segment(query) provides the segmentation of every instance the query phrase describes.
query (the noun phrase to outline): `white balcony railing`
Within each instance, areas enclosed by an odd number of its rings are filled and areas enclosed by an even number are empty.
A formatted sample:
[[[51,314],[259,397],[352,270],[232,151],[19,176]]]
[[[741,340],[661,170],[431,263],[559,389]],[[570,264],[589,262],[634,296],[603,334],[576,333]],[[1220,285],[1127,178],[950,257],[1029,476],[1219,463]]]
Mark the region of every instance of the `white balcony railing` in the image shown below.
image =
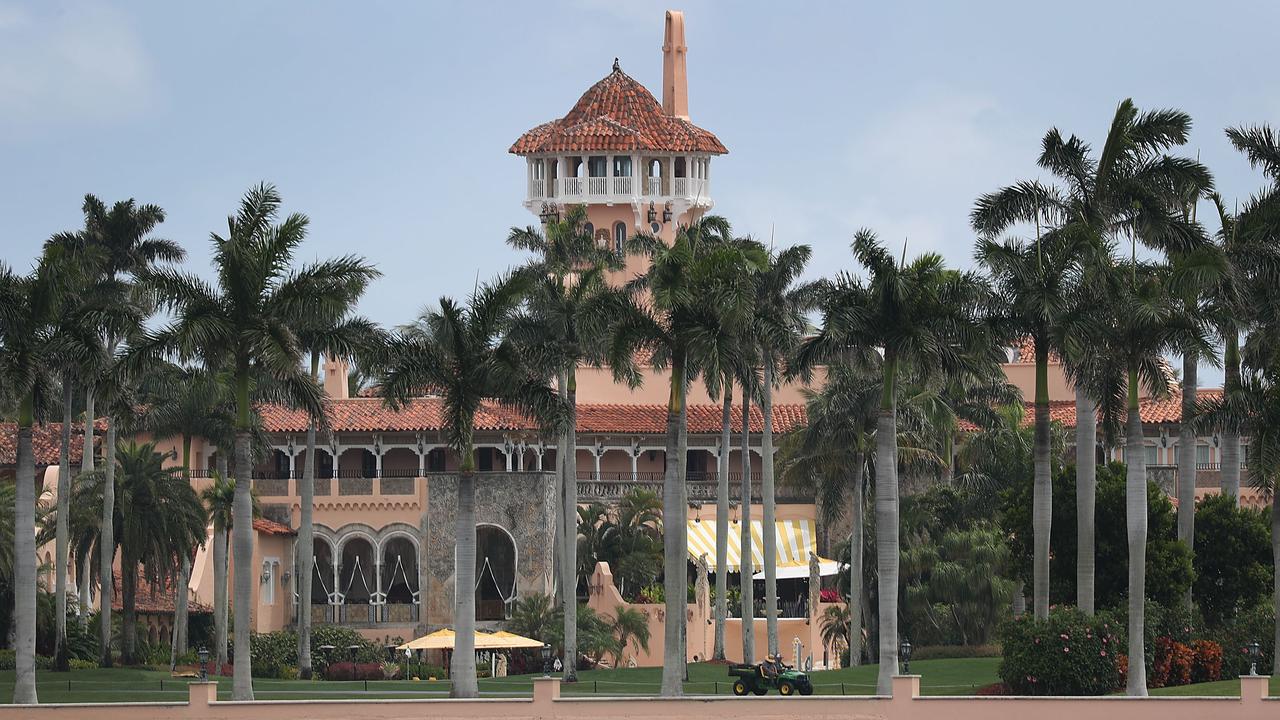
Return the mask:
[[[661,195],[662,189],[662,179],[659,177],[647,177],[645,184],[645,195],[651,197],[657,197]]]
[[[558,198],[568,201],[626,202],[638,197],[650,199],[678,198],[705,202],[709,200],[709,182],[705,179],[679,177],[670,179],[670,193],[664,192],[664,183],[662,177],[646,177],[620,176],[616,177],[574,177],[560,178],[550,182],[532,179],[529,183],[528,200],[539,201],[551,198]]]

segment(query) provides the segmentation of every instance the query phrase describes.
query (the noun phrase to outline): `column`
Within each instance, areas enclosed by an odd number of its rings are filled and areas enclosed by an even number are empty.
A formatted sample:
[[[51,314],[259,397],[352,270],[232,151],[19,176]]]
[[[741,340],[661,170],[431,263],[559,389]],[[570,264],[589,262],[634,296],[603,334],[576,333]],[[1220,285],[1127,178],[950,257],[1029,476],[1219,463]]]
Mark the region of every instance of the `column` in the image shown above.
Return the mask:
[[[512,458],[514,444],[512,442],[509,437],[504,437],[504,451],[506,471],[510,473],[513,469],[513,456]]]
[[[425,460],[426,454],[422,434],[415,435],[416,446],[416,450],[418,457],[418,473],[419,477],[425,476]]]
[[[632,482],[638,482],[638,458],[641,452],[638,439],[633,439],[629,449],[631,472],[631,478]]]
[[[595,480],[601,480],[601,459],[605,451],[601,442],[598,438],[593,445],[592,450],[594,465],[594,470]]]
[[[527,450],[527,446],[526,441],[522,440],[517,443],[518,453],[516,457],[517,471],[523,472],[525,468],[525,454]]]

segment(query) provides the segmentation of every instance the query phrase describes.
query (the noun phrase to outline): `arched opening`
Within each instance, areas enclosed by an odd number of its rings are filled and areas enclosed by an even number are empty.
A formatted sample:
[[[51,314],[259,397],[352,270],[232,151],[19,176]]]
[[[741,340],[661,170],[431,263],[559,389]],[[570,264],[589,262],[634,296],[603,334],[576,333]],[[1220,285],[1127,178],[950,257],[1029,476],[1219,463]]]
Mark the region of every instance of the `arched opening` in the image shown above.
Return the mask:
[[[331,546],[327,541],[316,537],[313,541],[313,563],[311,593],[310,592],[312,607],[328,605],[333,591],[334,576],[333,571],[333,551]]]
[[[594,237],[595,228],[592,222],[586,222],[583,227],[584,233],[589,236]]]
[[[517,559],[515,543],[511,535],[501,527],[493,525],[478,525],[476,529],[476,619],[481,621],[502,620],[507,618],[507,608],[516,595],[516,567]]]
[[[615,253],[619,255],[623,254],[627,237],[627,228],[624,222],[619,221],[614,224],[614,245],[613,249]]]
[[[320,479],[332,479],[334,466],[333,457],[328,451],[316,448],[315,453],[316,470],[313,477]]]
[[[374,478],[377,474],[377,457],[372,451],[365,449],[360,450],[361,472],[361,477],[366,478]]]
[[[272,450],[272,458],[269,477],[276,478],[288,478],[290,474],[290,460],[288,454],[278,449]]]
[[[343,545],[341,553],[341,563],[339,573],[339,590],[342,594],[343,602],[340,612],[342,622],[374,622],[374,606],[370,603],[376,590],[375,559],[372,542],[361,536],[354,536]]]
[[[416,622],[418,618],[419,584],[417,548],[409,537],[397,535],[386,540],[382,547],[382,591],[385,595],[383,621],[398,623]]]

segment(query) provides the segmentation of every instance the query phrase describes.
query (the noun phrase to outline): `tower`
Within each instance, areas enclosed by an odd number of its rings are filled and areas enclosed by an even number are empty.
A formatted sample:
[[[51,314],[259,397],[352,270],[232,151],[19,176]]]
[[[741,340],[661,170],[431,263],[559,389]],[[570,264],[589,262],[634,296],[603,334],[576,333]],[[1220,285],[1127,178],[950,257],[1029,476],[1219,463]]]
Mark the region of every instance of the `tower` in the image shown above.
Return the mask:
[[[639,230],[671,243],[677,228],[698,218],[712,207],[710,180],[711,158],[728,152],[715,135],[689,121],[683,13],[669,10],[665,15],[662,104],[641,84],[623,72],[616,57],[610,73],[586,91],[564,117],[539,125],[523,134],[508,151],[526,159],[527,193],[524,205],[545,222],[560,216],[568,205],[585,205],[591,232],[599,243],[620,252],[626,239]],[[644,272],[643,259],[631,258],[619,280]]]

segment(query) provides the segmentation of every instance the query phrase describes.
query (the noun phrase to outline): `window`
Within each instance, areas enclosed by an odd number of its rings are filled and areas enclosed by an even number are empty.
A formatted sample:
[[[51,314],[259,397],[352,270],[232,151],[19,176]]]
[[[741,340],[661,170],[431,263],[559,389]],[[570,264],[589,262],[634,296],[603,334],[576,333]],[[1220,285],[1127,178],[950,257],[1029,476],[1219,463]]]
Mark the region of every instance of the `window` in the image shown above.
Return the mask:
[[[479,471],[493,471],[495,448],[488,447],[477,448],[477,466]]]
[[[588,159],[588,177],[605,177],[607,174],[607,158],[604,156],[590,156]]]
[[[655,234],[659,233],[661,229],[661,225],[655,221],[650,224],[651,233]]]
[[[1206,465],[1210,463],[1210,447],[1204,443],[1198,443],[1196,449],[1196,461],[1197,465]]]
[[[427,470],[433,472],[442,472],[446,469],[445,452],[444,448],[437,448],[430,450],[427,454]]]
[[[367,478],[372,478],[376,476],[377,472],[377,460],[375,454],[368,450],[362,450],[362,477]]]
[[[697,449],[689,449],[686,455],[686,474],[698,474],[707,472],[707,462],[708,454],[705,450]]]
[[[285,478],[289,477],[289,458],[287,454],[279,450],[273,451],[274,461],[274,467],[275,477],[280,478]]]
[[[614,252],[620,255],[623,254],[627,237],[627,231],[625,223],[620,221],[614,224]]]
[[[317,472],[315,476],[324,479],[329,479],[333,477],[333,458],[328,452],[318,451],[316,453]]]
[[[1153,445],[1145,445],[1145,461],[1148,466],[1158,464],[1158,448]]]
[[[591,222],[587,222],[583,227],[584,232],[589,236],[594,237],[594,226]]]
[[[624,156],[614,156],[613,161],[613,173],[615,177],[630,177],[632,173],[632,160],[630,156],[622,155]]]
[[[674,160],[673,177],[686,177],[686,163],[684,157],[676,157]]]

